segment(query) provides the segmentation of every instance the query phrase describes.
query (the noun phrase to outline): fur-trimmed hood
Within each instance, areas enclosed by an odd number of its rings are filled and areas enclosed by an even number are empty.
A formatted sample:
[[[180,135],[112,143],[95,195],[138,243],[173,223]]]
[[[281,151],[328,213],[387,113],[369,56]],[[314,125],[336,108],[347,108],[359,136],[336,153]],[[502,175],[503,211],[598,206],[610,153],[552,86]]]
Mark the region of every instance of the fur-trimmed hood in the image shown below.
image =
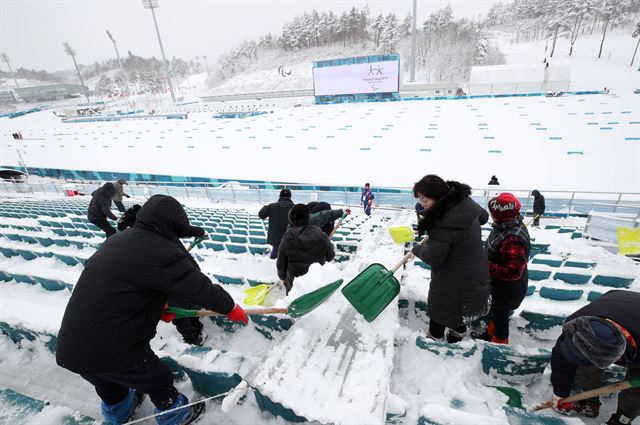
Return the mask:
[[[437,224],[443,227],[456,228],[465,228],[470,226],[474,220],[478,220],[478,211],[474,208],[466,208],[462,202],[468,199],[473,202],[469,197],[471,194],[471,189],[468,185],[454,181],[446,181],[450,188],[448,193],[433,206],[430,209],[417,212],[423,218],[419,222],[419,230],[424,230],[429,231],[433,226]]]

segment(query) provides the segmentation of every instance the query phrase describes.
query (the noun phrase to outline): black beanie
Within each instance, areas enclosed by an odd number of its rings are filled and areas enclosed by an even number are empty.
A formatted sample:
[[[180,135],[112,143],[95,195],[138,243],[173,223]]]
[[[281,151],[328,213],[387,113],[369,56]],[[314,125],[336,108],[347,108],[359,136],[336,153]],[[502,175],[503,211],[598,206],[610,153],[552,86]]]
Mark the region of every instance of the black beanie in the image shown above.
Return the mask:
[[[562,353],[566,360],[577,365],[592,364],[603,370],[616,361],[624,354],[626,347],[626,338],[620,329],[614,324],[606,319],[590,316],[582,316],[567,322],[563,326],[564,339],[560,347]]]
[[[282,198],[291,198],[292,195],[290,190],[286,188],[280,191],[279,197]]]
[[[309,224],[310,213],[308,207],[304,204],[296,204],[290,209],[289,214],[289,219],[290,223],[294,226],[301,226]]]
[[[426,197],[436,200],[442,199],[448,192],[450,188],[448,184],[443,179],[436,175],[427,175],[414,184],[413,191],[414,197],[418,198],[418,194],[421,194]]]

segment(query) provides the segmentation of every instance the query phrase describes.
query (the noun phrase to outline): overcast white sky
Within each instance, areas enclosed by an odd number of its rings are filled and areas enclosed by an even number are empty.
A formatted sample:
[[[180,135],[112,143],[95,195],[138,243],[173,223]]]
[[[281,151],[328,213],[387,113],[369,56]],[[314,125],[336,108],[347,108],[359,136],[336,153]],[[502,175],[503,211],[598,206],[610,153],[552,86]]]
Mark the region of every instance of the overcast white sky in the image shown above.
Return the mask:
[[[78,63],[87,63],[116,57],[113,46],[104,31],[109,30],[115,38],[122,57],[128,51],[146,57],[161,57],[150,11],[143,8],[141,0],[0,0],[0,52],[8,54],[14,68],[23,67],[54,71],[73,68],[71,59],[65,55],[62,44],[66,40],[76,50]],[[244,39],[256,38],[269,32],[279,34],[283,24],[296,15],[310,10],[342,12],[354,6],[360,8],[368,4],[374,14],[394,12],[401,18],[411,11],[413,0],[396,0],[392,1],[328,0],[320,1],[300,0],[159,0],[160,6],[156,13],[167,57],[178,56],[188,60],[206,54],[210,65],[214,63],[218,55],[233,48]],[[480,14],[485,15],[493,3],[501,0],[432,1],[418,0],[418,22],[423,22],[430,13],[451,3],[456,17],[476,17]],[[7,70],[5,63],[0,63],[0,69]]]

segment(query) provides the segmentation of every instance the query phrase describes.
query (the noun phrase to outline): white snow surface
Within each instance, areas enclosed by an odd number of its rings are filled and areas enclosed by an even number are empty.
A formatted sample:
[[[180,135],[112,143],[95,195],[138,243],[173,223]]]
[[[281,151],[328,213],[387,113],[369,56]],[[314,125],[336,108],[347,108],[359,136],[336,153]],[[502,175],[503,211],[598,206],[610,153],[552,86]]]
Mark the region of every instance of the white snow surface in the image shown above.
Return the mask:
[[[226,350],[249,359],[238,371],[251,385],[297,414],[322,423],[385,423],[385,414],[391,413],[402,416],[401,423],[414,425],[420,416],[441,423],[508,423],[503,408],[505,396],[486,385],[511,385],[483,374],[480,362],[480,350],[469,358],[440,356],[418,348],[414,342],[426,326],[425,316],[416,314],[403,319],[394,300],[373,323],[367,323],[338,292],[313,312],[297,320],[288,332],[273,332],[274,340],[265,339],[251,324],[232,333],[225,332],[209,321],[204,321],[208,338],[205,345],[215,349],[202,358],[183,354],[186,347],[173,326],[161,323],[151,346],[162,356],[170,355],[195,370],[210,371],[209,360]],[[56,423],[56,417],[70,412],[100,419],[99,401],[88,384],[78,376],[56,366],[53,355],[40,343],[23,341],[20,349],[5,336],[0,336],[1,388],[11,388],[24,394],[51,401],[51,407],[32,419],[38,423]],[[402,246],[393,244],[387,231],[388,227],[409,223],[414,216],[413,211],[387,212],[375,211],[368,221],[355,210],[356,221],[362,221],[362,241],[350,262],[312,266],[308,274],[296,280],[291,295],[274,300],[275,306],[286,306],[290,300],[339,278],[349,281],[370,263],[378,262],[390,267],[403,255]],[[48,292],[37,286],[10,282],[0,285],[0,321],[16,327],[46,334],[56,335],[69,295],[68,291]],[[595,271],[610,269],[624,275],[640,277],[639,266],[629,259],[592,247],[582,240],[544,228],[546,223],[579,224],[575,219],[553,220],[543,219],[541,229],[530,229],[537,243],[549,243],[552,255],[563,258],[570,254],[597,263]],[[586,304],[586,294],[590,289],[605,292],[609,289],[589,283],[580,286],[586,293],[579,301],[559,302],[543,299],[537,294],[527,297],[511,321],[511,345],[520,353],[536,353],[539,348],[550,349],[559,333],[558,328],[532,336],[520,330],[524,323],[518,311],[525,310],[565,316]],[[275,276],[275,263],[265,257],[213,253],[207,250],[196,250],[205,259],[200,262],[204,272],[268,279]],[[281,424],[285,422],[260,411],[252,395],[229,413],[223,413],[219,404],[209,402],[204,423],[258,423]],[[76,267],[34,261],[29,271],[28,262],[0,257],[0,269],[9,272],[42,275],[74,283],[80,272]],[[414,302],[426,300],[431,273],[411,263],[395,276],[402,280],[401,298]],[[551,396],[548,372],[528,386],[516,384],[530,406]],[[188,380],[177,385],[192,401],[200,398]],[[242,286],[223,285],[238,302],[243,299]],[[605,398],[601,419],[615,409],[615,398]],[[230,208],[244,208],[254,214],[260,206],[253,204],[221,204]],[[531,284],[571,288],[577,287],[553,280]],[[139,417],[152,414],[153,407],[147,399],[140,408]],[[0,223],[25,224],[32,221],[0,218]],[[205,207],[207,202],[181,199],[187,205]],[[230,359],[223,367],[233,370],[239,366]],[[640,291],[640,279],[636,279],[629,290]],[[77,256],[87,256],[94,251],[74,250]],[[472,347],[473,341],[463,341],[459,347]],[[588,424],[597,424],[598,420],[583,420]]]
[[[473,187],[483,187],[491,174],[498,175],[504,187],[527,190],[534,185],[541,190],[622,191],[640,193],[638,161],[640,153],[639,95],[625,93],[618,96],[609,95],[428,101],[409,101],[385,103],[312,106],[288,109],[275,109],[269,114],[242,119],[212,120],[210,112],[191,113],[186,120],[127,121],[103,123],[63,123],[48,110],[12,119],[0,118],[0,164],[15,167],[20,160],[18,150],[29,167],[221,178],[236,180],[276,181],[359,186],[366,180],[379,187],[408,187],[426,171],[468,183]],[[11,133],[22,131],[24,141],[12,140]],[[416,170],[415,164],[425,164],[425,171]],[[277,166],[287,157],[286,166]],[[606,167],[607,179],[600,174]]]

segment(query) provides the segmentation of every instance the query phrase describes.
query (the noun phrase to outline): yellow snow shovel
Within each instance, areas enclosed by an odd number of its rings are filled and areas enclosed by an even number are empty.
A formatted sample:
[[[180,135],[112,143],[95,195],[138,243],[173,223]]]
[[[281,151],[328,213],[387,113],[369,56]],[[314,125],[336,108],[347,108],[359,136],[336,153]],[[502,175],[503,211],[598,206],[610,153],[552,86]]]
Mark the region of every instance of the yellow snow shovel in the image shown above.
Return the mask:
[[[389,232],[393,240],[397,244],[401,244],[406,242],[410,242],[414,241],[415,235],[413,229],[408,226],[400,226],[398,227],[393,227],[389,228]]]
[[[247,295],[243,301],[243,304],[247,306],[259,305],[263,303],[266,297],[273,289],[281,284],[281,282],[277,282],[272,284],[262,284],[243,290],[243,292]]]

